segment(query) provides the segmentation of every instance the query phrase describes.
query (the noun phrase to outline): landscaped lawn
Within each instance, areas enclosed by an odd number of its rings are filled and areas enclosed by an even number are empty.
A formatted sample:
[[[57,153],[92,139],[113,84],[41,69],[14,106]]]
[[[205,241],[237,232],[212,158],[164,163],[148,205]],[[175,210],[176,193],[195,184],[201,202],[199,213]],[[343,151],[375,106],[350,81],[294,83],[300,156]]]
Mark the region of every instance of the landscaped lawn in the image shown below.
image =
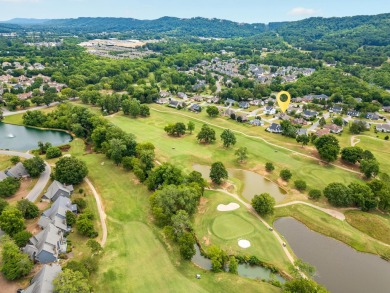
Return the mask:
[[[280,292],[280,290],[268,284],[234,276],[228,273],[214,274],[195,267],[192,263],[181,261],[177,256],[177,251],[163,241],[162,234],[151,222],[148,199],[150,194],[144,185],[138,183],[133,175],[112,163],[103,155],[93,155],[81,156],[89,168],[89,177],[100,194],[107,214],[108,236],[106,247],[98,271],[93,277],[93,282],[96,292],[186,292]],[[201,281],[194,278],[197,273],[202,275]]]
[[[364,212],[358,211],[347,211],[345,214],[347,222],[354,227],[366,234],[385,243],[390,244],[390,216],[388,216]]]
[[[9,156],[4,155],[0,155],[0,171],[3,171],[8,168],[12,166],[12,164],[10,160],[11,157]]]
[[[224,193],[211,191],[207,191],[205,195],[205,199],[200,206],[199,211],[195,217],[195,230],[203,249],[207,250],[207,246],[215,244],[226,250],[229,254],[254,255],[264,262],[271,263],[286,271],[287,271],[289,262],[286,256],[277,240],[269,230],[252,214],[243,206],[236,210],[227,212],[222,212],[217,210],[218,204],[228,204],[236,201]],[[250,240],[251,244],[250,248],[244,249],[238,246],[238,239]]]
[[[296,205],[280,208],[276,208],[274,216],[267,219],[270,223],[278,218],[283,217],[292,217],[303,223],[309,228],[324,235],[337,239],[349,245],[359,251],[382,255],[390,255],[390,248],[377,242],[373,238],[353,227],[346,221],[341,221],[328,215],[325,213],[316,209],[303,205]]]

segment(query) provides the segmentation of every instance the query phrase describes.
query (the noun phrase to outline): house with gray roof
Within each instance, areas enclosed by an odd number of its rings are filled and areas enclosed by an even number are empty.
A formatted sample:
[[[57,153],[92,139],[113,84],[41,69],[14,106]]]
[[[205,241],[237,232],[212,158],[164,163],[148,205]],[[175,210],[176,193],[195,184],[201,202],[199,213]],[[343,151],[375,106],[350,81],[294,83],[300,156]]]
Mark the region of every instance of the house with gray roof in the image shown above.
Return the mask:
[[[386,132],[386,133],[390,132],[390,124],[377,124],[376,126],[376,130],[379,132]]]
[[[52,293],[54,289],[53,285],[53,281],[62,270],[60,265],[58,264],[52,264],[50,265],[44,265],[42,269],[37,273],[31,281],[29,287],[22,291],[22,293]]]
[[[47,200],[55,201],[60,197],[65,197],[70,198],[70,197],[74,190],[72,185],[65,185],[57,181],[55,179],[49,187],[47,191],[42,197],[42,199]]]
[[[280,124],[274,123],[273,123],[266,129],[268,132],[275,133],[282,133],[282,129]]]
[[[49,224],[47,227],[36,235],[30,238],[29,243],[23,248],[23,252],[29,255],[30,259],[38,262],[44,264],[51,263],[57,261],[60,254],[62,253],[66,253],[67,243],[65,238],[61,229],[59,229],[52,224]]]
[[[4,171],[0,171],[0,182],[7,178],[8,177],[5,173]]]
[[[249,120],[249,124],[255,126],[260,126],[264,125],[264,122],[262,120],[258,119],[254,119],[250,121]]]
[[[44,230],[49,224],[53,224],[56,227],[60,229],[64,232],[68,232],[72,229],[67,225],[66,218],[66,213],[69,211],[77,214],[77,205],[71,203],[70,199],[66,197],[60,196],[52,205],[48,210],[44,211],[39,220],[38,225]]]
[[[29,174],[24,166],[20,161],[19,163],[5,171],[5,173],[6,175],[11,177],[18,178],[28,177],[29,175]]]

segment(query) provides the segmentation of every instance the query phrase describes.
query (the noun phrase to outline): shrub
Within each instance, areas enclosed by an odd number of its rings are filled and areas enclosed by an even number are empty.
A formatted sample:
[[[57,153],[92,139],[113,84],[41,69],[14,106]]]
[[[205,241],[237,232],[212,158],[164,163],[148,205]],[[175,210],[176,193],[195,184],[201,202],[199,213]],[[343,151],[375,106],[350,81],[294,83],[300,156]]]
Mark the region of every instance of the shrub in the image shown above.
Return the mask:
[[[315,200],[319,199],[322,195],[322,194],[321,190],[315,189],[313,189],[309,191],[309,198]]]
[[[49,147],[46,152],[46,158],[49,159],[61,157],[62,153],[60,149],[57,147]]]
[[[252,206],[259,215],[264,215],[273,214],[275,202],[275,200],[270,194],[266,193],[263,193],[259,195],[255,195],[251,202]]]
[[[281,169],[280,176],[284,181],[289,181],[291,179],[292,175],[291,171],[287,169],[283,169],[282,171]]]
[[[267,162],[265,166],[267,172],[272,172],[275,168],[273,164],[274,163],[268,162]]]
[[[25,246],[27,244],[29,240],[33,235],[29,232],[25,230],[22,230],[14,235],[13,238],[15,242],[16,245],[21,248]]]
[[[15,165],[19,162],[20,162],[20,157],[18,156],[13,156],[12,158],[11,156],[11,160],[10,158],[11,163]]]
[[[72,203],[77,205],[77,207],[79,211],[83,211],[87,206],[87,204],[85,200],[81,198],[77,198],[73,200]]]
[[[296,180],[294,183],[295,186],[297,190],[301,191],[301,192],[306,190],[307,186],[306,182],[303,180]]]
[[[5,198],[5,197],[9,197],[15,194],[17,190],[18,190],[20,186],[20,182],[18,179],[11,177],[7,177],[7,178],[0,182],[0,197]]]
[[[28,200],[24,199],[17,202],[17,207],[22,213],[24,218],[27,219],[32,219],[36,218],[39,214],[39,208],[33,203]]]

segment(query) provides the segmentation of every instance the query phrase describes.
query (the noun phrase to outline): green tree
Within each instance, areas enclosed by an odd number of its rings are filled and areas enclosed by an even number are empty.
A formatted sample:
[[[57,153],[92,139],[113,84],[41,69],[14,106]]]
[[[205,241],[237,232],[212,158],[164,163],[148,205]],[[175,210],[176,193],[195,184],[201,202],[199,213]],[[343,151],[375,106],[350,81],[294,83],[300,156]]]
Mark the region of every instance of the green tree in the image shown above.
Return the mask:
[[[196,242],[195,237],[189,232],[184,232],[178,241],[180,250],[180,254],[184,260],[191,260],[193,256],[194,256],[196,252],[195,248]]]
[[[349,163],[354,164],[362,159],[363,153],[363,149],[359,148],[361,147],[354,146],[352,147],[347,147],[342,149],[341,152],[341,159]]]
[[[76,226],[78,231],[80,234],[88,237],[93,238],[98,236],[98,233],[95,231],[94,226],[93,219],[92,215],[87,212],[85,212],[79,216],[76,222]]]
[[[222,272],[224,268],[226,261],[227,263],[228,258],[226,254],[223,250],[218,247],[214,245],[213,245],[209,247],[207,253],[209,257],[211,260],[212,266],[211,270],[216,273],[218,272]]]
[[[66,221],[67,225],[71,227],[75,224],[77,219],[76,215],[72,212],[68,210],[67,212],[66,210]]]
[[[122,140],[114,138],[115,139],[110,140],[109,143],[109,150],[107,153],[112,160],[113,160],[116,165],[118,165],[121,163],[123,156],[123,154],[126,150],[126,146]]]
[[[352,205],[353,203],[353,198],[351,192],[351,191],[348,187],[341,183],[330,183],[323,191],[324,195],[328,200],[331,205],[338,207],[348,207]]]
[[[77,271],[73,271],[68,269],[65,269],[54,279],[53,284],[54,288],[53,292],[56,293],[90,293],[91,291],[89,287],[87,279],[84,278],[83,274]]]
[[[182,184],[183,180],[184,179],[182,174],[181,169],[169,163],[164,163],[159,166],[156,167],[150,174],[148,179],[146,183],[150,191],[151,190],[155,190],[159,188],[161,186],[172,185],[178,185]]]
[[[229,273],[238,275],[238,263],[237,259],[233,256],[232,255],[229,259]]]
[[[333,123],[341,127],[342,125],[343,127],[343,119],[340,117],[336,117],[333,119]]]
[[[3,211],[9,204],[7,201],[1,198],[0,199],[0,216]]]
[[[220,185],[221,184],[223,179],[227,179],[228,177],[228,173],[225,167],[222,162],[216,162],[212,164],[210,172],[210,177],[213,183]]]
[[[239,162],[241,163],[247,159],[248,157],[248,151],[246,147],[242,147],[238,148],[235,152],[235,154]]]
[[[303,180],[296,180],[294,183],[295,186],[297,190],[301,191],[302,192],[306,190],[307,186],[306,182]]]
[[[360,170],[364,173],[365,177],[369,179],[369,178],[374,177],[378,174],[380,169],[379,166],[379,162],[374,159],[362,159],[360,163]]]
[[[176,122],[178,123],[172,124],[167,125],[164,129],[169,135],[180,137],[180,136],[185,134],[186,128],[185,124],[181,122]]]
[[[265,165],[266,171],[268,172],[272,172],[275,168],[273,163],[271,162],[267,162]]]
[[[72,204],[76,204],[77,206],[78,211],[81,212],[87,207],[87,202],[82,198],[77,198],[72,201]]]
[[[289,181],[291,179],[292,175],[291,171],[287,169],[282,169],[280,172],[280,177],[285,181]]]
[[[20,157],[18,156],[12,156],[10,160],[13,165],[15,165],[20,162]]]
[[[60,182],[64,184],[71,185],[69,184],[75,185],[80,184],[87,175],[88,173],[88,168],[84,162],[74,157],[64,157],[59,159],[56,163],[54,173],[54,178]]]
[[[364,211],[368,211],[377,207],[378,203],[378,201],[371,189],[368,185],[357,182],[352,182],[354,183],[349,184],[348,187],[354,200],[354,203]]]
[[[33,266],[32,262],[29,259],[27,254],[23,254],[13,240],[8,237],[9,236],[5,236],[1,238],[2,244],[2,262],[1,271],[7,280],[16,280],[21,278],[29,274]]]
[[[17,233],[12,237],[15,242],[16,245],[20,248],[26,246],[29,240],[33,235],[29,232],[25,230],[23,230]]]
[[[140,114],[142,117],[146,117],[150,116],[150,109],[147,105],[143,104],[140,107]]]
[[[321,159],[327,162],[331,162],[336,160],[340,151],[340,149],[339,142],[335,136],[331,135],[325,135],[316,139],[314,143],[317,149]]]
[[[7,206],[3,211],[0,216],[0,229],[12,237],[12,236],[21,231],[25,228],[23,215],[21,211],[15,207],[11,206]]]
[[[46,167],[45,163],[43,159],[37,156],[34,157],[30,159],[28,159],[23,162],[23,165],[26,169],[30,176],[34,178],[39,176],[39,175],[45,171],[45,167]]]
[[[61,157],[62,155],[61,149],[57,147],[49,147],[46,151],[46,159],[49,159]]]
[[[319,120],[319,124],[322,128],[325,124],[326,126],[326,119],[325,121],[324,117],[321,117]]]
[[[122,111],[123,111],[125,115],[129,115],[130,113],[131,103],[129,99],[124,99],[126,100],[123,100],[121,105],[122,109]]]
[[[187,127],[187,129],[190,133],[191,135],[192,133],[195,129],[195,123],[193,121],[189,121]]]
[[[198,133],[197,138],[198,141],[201,142],[208,144],[216,140],[215,131],[206,124],[205,123],[202,127],[200,132]]]
[[[136,117],[139,115],[140,115],[141,108],[140,103],[139,101],[135,99],[131,99],[130,101],[129,108],[129,114],[133,117],[135,118]]]
[[[219,112],[218,108],[215,106],[208,106],[206,110],[207,114],[211,117],[215,117],[218,116]]]
[[[87,246],[91,249],[92,254],[98,254],[103,251],[103,247],[100,244],[100,243],[93,239],[89,239],[87,242]]]
[[[235,145],[236,143],[236,138],[234,134],[231,130],[227,129],[226,129],[222,132],[221,137],[221,138],[223,142],[224,147],[229,148],[231,145]]]
[[[69,260],[64,267],[64,271],[66,269],[71,270],[74,272],[80,272],[83,276],[84,278],[88,278],[89,276],[89,272],[85,266],[84,265],[84,264],[78,261],[74,260]]]
[[[311,141],[310,140],[309,136],[305,135],[300,135],[296,137],[296,139],[297,143],[301,143],[302,145],[302,149],[304,145],[309,145],[307,144]]]
[[[257,213],[262,216],[273,214],[274,210],[275,203],[275,199],[268,193],[263,193],[259,195],[255,195],[251,202],[252,206]]]
[[[321,190],[315,189],[313,189],[309,191],[309,198],[314,200],[318,200],[321,196],[322,194]]]
[[[5,197],[9,197],[15,194],[16,192],[20,187],[20,181],[16,178],[12,177],[8,177],[1,181],[0,182],[0,197],[4,198]]]
[[[283,288],[283,293],[327,293],[330,291],[327,291],[324,287],[309,279],[298,278],[290,281],[286,282]]]
[[[39,214],[39,209],[34,203],[29,201],[30,200],[23,199],[19,201],[18,201],[16,207],[21,211],[24,218],[27,219],[32,219],[36,218]]]

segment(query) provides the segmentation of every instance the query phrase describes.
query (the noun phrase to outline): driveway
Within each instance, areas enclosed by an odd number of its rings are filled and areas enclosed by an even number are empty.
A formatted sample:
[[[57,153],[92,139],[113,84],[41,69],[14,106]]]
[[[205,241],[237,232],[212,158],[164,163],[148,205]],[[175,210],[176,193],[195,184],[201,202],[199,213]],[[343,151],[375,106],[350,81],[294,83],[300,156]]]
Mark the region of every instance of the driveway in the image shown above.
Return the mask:
[[[45,163],[45,170],[40,176],[37,183],[29,193],[26,198],[32,202],[35,202],[45,188],[50,179],[51,169],[50,165],[46,162]],[[28,153],[24,153],[15,151],[8,151],[0,150],[0,155],[17,156],[29,159],[35,156]]]

